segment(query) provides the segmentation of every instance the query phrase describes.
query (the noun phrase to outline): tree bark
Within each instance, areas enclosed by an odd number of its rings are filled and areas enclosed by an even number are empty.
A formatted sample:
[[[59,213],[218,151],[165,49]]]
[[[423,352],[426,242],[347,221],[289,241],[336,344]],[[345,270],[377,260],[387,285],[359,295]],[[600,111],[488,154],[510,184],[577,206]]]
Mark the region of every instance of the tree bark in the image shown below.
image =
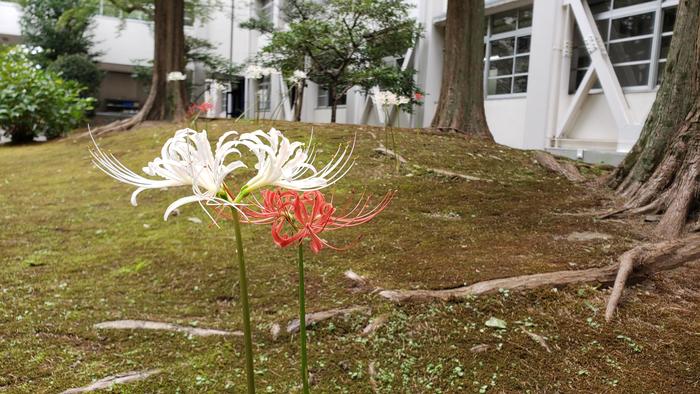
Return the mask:
[[[432,127],[444,130],[452,130],[493,140],[486,121],[483,98],[484,14],[484,0],[449,0],[448,4],[446,25],[441,89],[437,108],[432,123]]]
[[[154,21],[154,57],[151,87],[147,98],[138,113],[131,118],[111,123],[93,130],[94,134],[102,134],[113,131],[118,131],[130,129],[145,120],[169,120],[180,121],[184,118],[188,101],[186,93],[185,81],[167,81],[167,76],[170,72],[177,71],[185,73],[185,47],[184,24],[184,0],[155,0]]]
[[[294,111],[294,121],[301,122],[302,111],[303,101],[303,96],[305,88],[305,81],[301,82],[303,83],[298,84],[296,98],[295,96]]]
[[[336,86],[331,86],[329,90],[329,98],[331,102],[331,116],[330,123],[336,123],[337,110],[338,100],[336,96],[337,90]]]
[[[698,203],[700,172],[700,2],[693,0],[682,0],[678,6],[676,23],[662,83],[638,141],[625,159],[610,177],[609,185],[628,200],[620,212],[662,213],[662,217],[656,228],[656,234],[664,238],[674,238],[682,235],[688,223],[698,215]]]

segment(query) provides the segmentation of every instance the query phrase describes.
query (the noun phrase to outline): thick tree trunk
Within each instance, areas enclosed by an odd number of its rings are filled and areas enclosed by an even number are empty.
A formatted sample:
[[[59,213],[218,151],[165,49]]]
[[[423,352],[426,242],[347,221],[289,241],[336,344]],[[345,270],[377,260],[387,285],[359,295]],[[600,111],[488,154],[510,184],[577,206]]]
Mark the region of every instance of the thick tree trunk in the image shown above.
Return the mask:
[[[656,229],[657,234],[665,238],[674,238],[682,234],[688,222],[694,220],[700,206],[698,202],[700,173],[700,2],[693,0],[682,0],[678,8],[675,28],[661,87],[637,143],[610,178],[609,185],[628,200],[621,212],[638,213],[664,213]]]
[[[329,98],[331,102],[331,116],[330,123],[336,123],[337,108],[338,102],[336,95],[337,93],[337,89],[335,86],[331,86],[329,90]]]
[[[441,88],[438,106],[432,122],[432,127],[445,130],[452,130],[493,139],[486,122],[483,97],[484,15],[484,0],[449,0],[448,3]]]
[[[93,130],[94,134],[102,134],[113,131],[127,130],[146,120],[171,120],[180,121],[184,118],[188,100],[186,94],[185,81],[167,81],[167,74],[174,71],[185,72],[184,2],[184,0],[155,0],[154,23],[155,38],[154,43],[154,55],[152,81],[149,94],[139,112],[131,118],[111,123]]]
[[[295,98],[294,109],[294,120],[300,123],[301,119],[303,102],[303,96],[305,88],[305,82],[303,82],[298,85],[297,89],[297,93]]]
[[[184,21],[184,0],[155,0],[155,56],[151,89],[155,89],[157,93],[152,106],[148,112],[147,119],[152,120],[180,120],[184,118],[187,102],[185,81],[167,81],[167,74],[174,71],[185,72]]]

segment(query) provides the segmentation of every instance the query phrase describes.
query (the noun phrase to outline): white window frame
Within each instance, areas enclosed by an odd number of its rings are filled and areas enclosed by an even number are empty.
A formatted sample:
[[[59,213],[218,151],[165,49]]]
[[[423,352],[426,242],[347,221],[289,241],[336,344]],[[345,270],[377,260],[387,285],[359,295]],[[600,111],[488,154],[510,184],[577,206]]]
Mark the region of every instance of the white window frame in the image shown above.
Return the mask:
[[[623,92],[645,92],[656,91],[658,88],[658,69],[660,63],[665,63],[667,59],[659,59],[661,48],[661,41],[662,37],[672,36],[672,32],[662,33],[663,11],[678,6],[678,0],[651,0],[647,2],[617,9],[613,9],[593,15],[595,21],[607,20],[607,32],[600,32],[605,41],[605,49],[609,52],[610,44],[649,38],[652,38],[651,55],[649,60],[643,60],[624,62],[612,63],[613,67],[645,64],[649,64],[649,72],[646,84],[633,86],[622,86]],[[633,16],[645,14],[654,12],[653,30],[651,34],[623,38],[610,40],[610,36],[613,20]],[[590,67],[590,63],[587,67],[580,67],[572,68],[571,77],[575,78],[578,73],[586,70]],[[599,93],[603,90],[599,88],[593,88],[589,93]],[[614,0],[612,5],[614,8]]]
[[[532,44],[532,26],[521,28],[511,31],[494,34],[492,35],[491,31],[492,17],[501,13],[490,15],[486,18],[486,24],[487,30],[484,38],[485,52],[483,78],[483,90],[485,99],[502,99],[523,97],[527,97],[527,87],[525,92],[513,93],[516,77],[528,77],[528,85],[529,83],[529,57],[531,52],[531,48],[527,53],[517,53],[517,41],[519,37],[529,36],[530,40],[530,48]],[[492,41],[496,41],[513,37],[514,41],[513,55],[504,57],[500,59],[513,59],[511,74],[494,77],[489,77],[489,73],[491,58],[491,46]],[[488,84],[490,80],[506,79],[510,77],[511,81],[510,93],[498,94],[488,94]],[[523,57],[528,56],[528,71],[524,73],[515,73],[516,57]],[[510,11],[519,11],[523,9],[528,9],[532,10],[532,6],[518,8]]]

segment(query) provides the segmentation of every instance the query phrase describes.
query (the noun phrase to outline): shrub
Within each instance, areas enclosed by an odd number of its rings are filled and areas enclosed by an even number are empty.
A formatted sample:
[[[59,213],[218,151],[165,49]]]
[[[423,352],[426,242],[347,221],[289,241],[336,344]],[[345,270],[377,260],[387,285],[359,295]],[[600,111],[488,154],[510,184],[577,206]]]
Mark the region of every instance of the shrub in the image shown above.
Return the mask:
[[[58,136],[77,126],[84,119],[86,111],[92,109],[93,99],[80,97],[81,88],[77,82],[64,80],[54,73],[43,69],[29,58],[38,51],[22,46],[15,46],[0,52],[0,127],[7,131],[15,144],[30,141],[35,137],[41,135],[51,138]]]
[[[85,88],[83,96],[96,97],[97,93],[102,77],[102,73],[88,55],[82,54],[60,55],[47,69],[58,74],[65,80],[76,81]]]

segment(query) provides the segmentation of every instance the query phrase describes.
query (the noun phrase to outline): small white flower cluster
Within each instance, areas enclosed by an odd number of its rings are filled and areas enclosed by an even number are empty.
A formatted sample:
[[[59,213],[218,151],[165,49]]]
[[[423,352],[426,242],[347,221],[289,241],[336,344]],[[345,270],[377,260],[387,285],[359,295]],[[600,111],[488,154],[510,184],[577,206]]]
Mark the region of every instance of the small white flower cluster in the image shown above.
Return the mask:
[[[411,99],[405,96],[397,95],[390,91],[380,91],[372,96],[376,103],[384,107],[397,106],[404,105],[410,103]]]
[[[186,79],[186,75],[179,71],[173,71],[167,74],[167,80],[168,82],[175,81],[182,81]]]
[[[303,82],[304,80],[308,78],[308,77],[307,73],[301,70],[296,70],[292,73],[294,74],[288,78],[288,81],[293,84],[299,84]]]
[[[246,79],[259,79],[263,77],[268,76],[272,74],[277,74],[280,72],[275,69],[271,67],[264,67],[254,64],[249,64],[244,71],[244,75]]]
[[[35,47],[22,44],[20,44],[11,49],[9,53],[11,54],[14,53],[21,53],[27,55],[37,55],[43,53],[44,51],[42,47],[38,46]]]

